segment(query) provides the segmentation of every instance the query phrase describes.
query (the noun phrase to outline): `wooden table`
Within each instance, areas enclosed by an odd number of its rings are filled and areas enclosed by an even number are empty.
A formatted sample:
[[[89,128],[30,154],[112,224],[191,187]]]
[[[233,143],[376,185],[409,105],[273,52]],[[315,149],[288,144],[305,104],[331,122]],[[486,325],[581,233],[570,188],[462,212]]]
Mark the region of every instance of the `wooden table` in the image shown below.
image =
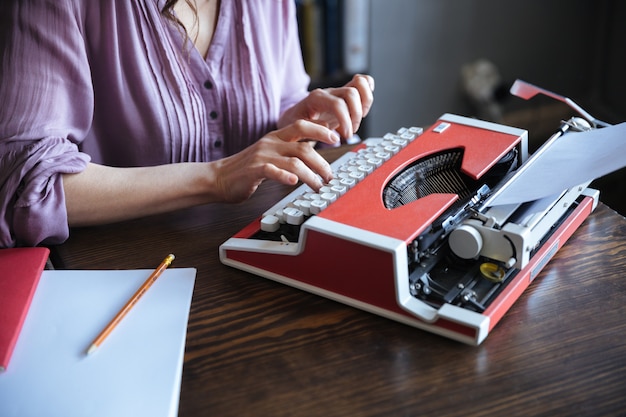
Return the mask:
[[[602,203],[515,304],[481,346],[471,347],[222,265],[218,257],[218,246],[286,194],[290,188],[266,181],[250,201],[239,205],[211,205],[108,226],[73,229],[69,241],[53,250],[57,268],[92,269],[154,268],[170,251],[178,256],[173,267],[196,267],[198,271],[188,327],[180,403],[180,416],[479,416],[483,415],[506,416],[593,416],[626,415],[626,220]],[[325,152],[333,160],[343,148]]]

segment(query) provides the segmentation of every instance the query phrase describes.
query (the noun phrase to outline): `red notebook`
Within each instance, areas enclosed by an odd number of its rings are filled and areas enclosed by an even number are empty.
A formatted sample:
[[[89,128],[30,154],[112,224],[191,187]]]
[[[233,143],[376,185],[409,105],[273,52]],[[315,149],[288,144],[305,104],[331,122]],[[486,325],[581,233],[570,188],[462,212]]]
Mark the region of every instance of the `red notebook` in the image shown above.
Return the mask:
[[[27,314],[35,291],[49,254],[49,248],[12,248],[10,249],[0,249],[0,372],[4,371],[7,367],[15,345]]]

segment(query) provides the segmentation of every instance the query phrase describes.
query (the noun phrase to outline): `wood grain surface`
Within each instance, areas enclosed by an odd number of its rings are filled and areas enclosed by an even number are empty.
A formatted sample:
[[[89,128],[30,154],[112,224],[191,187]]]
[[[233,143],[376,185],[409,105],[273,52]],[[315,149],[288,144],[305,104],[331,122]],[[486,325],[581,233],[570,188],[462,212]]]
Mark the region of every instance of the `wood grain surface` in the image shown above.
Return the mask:
[[[196,267],[198,272],[189,321],[180,402],[180,416],[598,416],[626,416],[626,219],[601,203],[479,347],[468,346],[222,265],[218,256],[218,246],[287,193],[290,188],[267,181],[249,202],[237,205],[211,205],[113,225],[74,229],[68,242],[53,249],[56,268],[81,269],[153,268],[170,252],[177,256],[172,267]],[[346,149],[327,150],[324,155],[331,160]]]

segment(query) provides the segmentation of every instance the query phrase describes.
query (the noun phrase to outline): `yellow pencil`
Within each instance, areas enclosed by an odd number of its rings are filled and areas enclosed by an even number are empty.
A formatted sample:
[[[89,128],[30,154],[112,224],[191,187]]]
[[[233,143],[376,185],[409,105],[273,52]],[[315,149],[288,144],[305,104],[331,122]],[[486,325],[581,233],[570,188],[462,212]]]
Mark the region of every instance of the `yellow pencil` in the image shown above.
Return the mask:
[[[94,352],[123,318],[151,286],[168,266],[170,265],[175,258],[174,254],[169,254],[162,262],[136,292],[127,302],[124,306],[111,321],[94,340],[87,351],[88,355]]]

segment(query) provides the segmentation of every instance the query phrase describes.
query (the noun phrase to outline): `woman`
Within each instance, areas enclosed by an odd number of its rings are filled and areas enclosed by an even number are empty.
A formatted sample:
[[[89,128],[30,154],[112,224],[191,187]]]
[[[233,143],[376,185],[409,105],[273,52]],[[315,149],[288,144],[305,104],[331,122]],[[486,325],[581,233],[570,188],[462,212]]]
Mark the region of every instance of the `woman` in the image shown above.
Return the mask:
[[[310,145],[315,141],[334,144],[354,133],[372,105],[373,79],[359,74],[343,87],[307,92],[309,79],[304,71],[298,40],[293,0],[130,0],[12,0],[0,5],[0,96],[4,102],[0,110],[0,247],[62,243],[68,237],[69,227],[107,223],[215,202],[240,202],[250,197],[265,178],[293,185],[300,180],[315,189],[333,176],[329,166]]]

